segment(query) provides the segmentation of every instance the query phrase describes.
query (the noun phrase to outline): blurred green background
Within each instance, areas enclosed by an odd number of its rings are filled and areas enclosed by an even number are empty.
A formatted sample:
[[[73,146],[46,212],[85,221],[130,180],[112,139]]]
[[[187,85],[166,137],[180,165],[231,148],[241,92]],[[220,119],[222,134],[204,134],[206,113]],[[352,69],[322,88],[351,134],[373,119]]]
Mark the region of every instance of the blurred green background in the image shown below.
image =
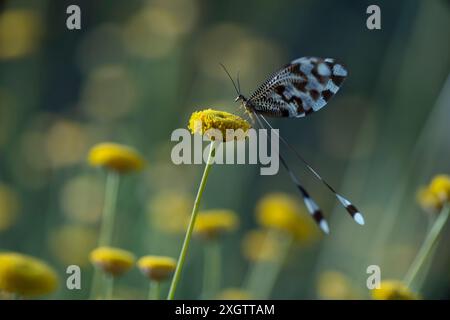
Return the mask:
[[[0,249],[23,252],[43,258],[56,267],[63,280],[67,264],[79,264],[83,268],[82,290],[68,291],[62,281],[59,291],[50,297],[79,299],[88,297],[91,268],[88,259],[89,251],[96,246],[99,219],[103,202],[104,173],[86,164],[86,156],[90,146],[103,141],[113,141],[133,146],[145,156],[149,164],[145,171],[124,177],[121,183],[114,243],[140,256],[149,253],[178,257],[183,235],[176,223],[179,212],[189,211],[204,165],[173,165],[170,158],[172,130],[186,126],[192,111],[211,107],[246,116],[234,101],[235,91],[218,63],[223,63],[233,75],[239,71],[243,93],[249,95],[268,75],[293,59],[303,56],[333,57],[344,63],[349,71],[349,77],[336,97],[321,111],[305,119],[276,119],[271,122],[334,186],[355,203],[365,215],[366,226],[357,226],[329,192],[293,157],[288,159],[330,221],[331,234],[310,245],[298,246],[291,252],[272,293],[271,298],[303,299],[327,298],[317,286],[322,273],[330,271],[338,272],[347,278],[357,298],[368,298],[366,267],[373,264],[381,266],[382,278],[402,278],[425,236],[429,219],[416,202],[416,190],[438,173],[450,173],[450,135],[450,2],[434,0],[375,1],[381,8],[382,30],[366,29],[366,9],[373,1],[334,1],[330,0],[260,1],[153,0],[149,1],[16,1],[0,1],[0,191]],[[213,166],[201,208],[228,208],[239,212],[240,229],[224,238],[223,287],[241,287],[250,265],[242,253],[242,239],[248,231],[256,228],[255,203],[268,192],[281,191],[296,195],[296,189],[282,169],[277,176],[260,176],[256,165]],[[426,298],[449,298],[450,286],[448,243],[450,235],[447,231],[441,242],[423,293]],[[197,240],[190,249],[178,296],[197,299],[201,286],[202,249]],[[117,282],[118,297],[143,299],[147,284],[135,269]],[[82,15],[82,30],[67,30],[66,9],[69,4],[79,4]]]

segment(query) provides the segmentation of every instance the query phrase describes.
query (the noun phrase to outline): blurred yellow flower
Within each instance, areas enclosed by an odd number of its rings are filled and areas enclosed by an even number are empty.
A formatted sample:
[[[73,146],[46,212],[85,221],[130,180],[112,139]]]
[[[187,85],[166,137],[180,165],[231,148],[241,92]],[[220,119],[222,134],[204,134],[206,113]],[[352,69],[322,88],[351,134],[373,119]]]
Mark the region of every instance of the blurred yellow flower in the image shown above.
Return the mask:
[[[104,182],[100,181],[96,175],[83,173],[83,174],[72,176],[60,187],[60,206],[65,216],[73,222],[78,222],[82,224],[95,224],[100,220],[104,201],[103,197],[105,190]]]
[[[48,159],[51,166],[55,168],[69,166],[80,163],[84,154],[85,154],[87,147],[87,141],[88,137],[85,128],[78,123],[64,119],[56,121],[49,126],[46,136],[45,146]]]
[[[267,230],[252,230],[247,233],[244,237],[242,243],[242,250],[244,257],[251,261],[273,261],[277,260],[280,250],[280,245],[279,241],[273,238],[267,236]]]
[[[335,300],[339,300],[356,299],[357,296],[349,278],[341,272],[335,271],[325,271],[320,274],[318,279],[317,286],[318,295],[320,299]]]
[[[444,204],[450,202],[450,175],[440,174],[434,177],[428,186],[420,188],[417,194],[417,200],[420,205],[426,212],[433,213],[438,213],[443,208]]]
[[[436,175],[431,182],[429,186],[430,191],[436,195],[442,202],[449,202],[450,200],[450,175],[441,174],[440,175]]]
[[[239,220],[237,214],[231,210],[223,209],[212,209],[212,210],[199,211],[195,224],[194,229],[194,233],[206,239],[212,239],[217,237],[226,232],[229,232],[235,230],[238,224]]]
[[[319,235],[318,229],[308,214],[300,205],[297,198],[284,193],[273,193],[265,196],[259,201],[256,208],[257,218],[260,225],[267,228],[276,229],[291,235],[298,241],[301,243],[309,243],[317,239]]]
[[[176,267],[176,260],[170,257],[160,256],[144,256],[138,260],[137,264],[142,273],[150,279],[156,281],[162,281],[168,278],[174,271]]]
[[[218,294],[217,299],[220,300],[251,300],[252,298],[251,294],[245,290],[237,288],[227,288]]]
[[[42,31],[42,22],[39,16],[34,12],[30,10],[22,10],[17,9],[13,10],[8,10],[0,14],[0,59],[5,59],[18,58],[33,53],[37,47]]]
[[[372,289],[372,298],[376,300],[415,300],[420,298],[417,295],[410,291],[409,288],[404,285],[401,281],[393,280],[385,280],[380,283],[380,289]]]
[[[248,122],[240,117],[227,112],[219,111],[211,109],[206,109],[198,112],[194,112],[191,116],[188,127],[192,133],[207,134],[205,135],[213,141],[215,138],[215,134],[211,132],[214,130],[220,132],[223,140],[222,141],[240,140],[245,138],[247,132],[251,127]],[[229,129],[237,131],[230,135],[230,132],[226,131]],[[238,129],[242,130],[240,135]]]
[[[99,247],[90,252],[90,260],[92,264],[104,271],[104,272],[113,276],[119,276],[126,272],[133,266],[135,259],[134,255],[127,251],[121,249],[109,247]]]
[[[179,192],[166,190],[158,193],[148,202],[147,206],[148,218],[151,226],[163,231],[170,233],[184,233],[188,224],[190,214],[194,201],[190,195]]]
[[[88,158],[89,163],[93,166],[101,166],[120,173],[124,173],[141,170],[143,167],[145,162],[142,156],[133,148],[120,144],[105,142],[96,145],[92,147],[89,153]]]
[[[438,196],[427,187],[423,187],[418,191],[417,196],[417,200],[423,210],[429,213],[435,213],[439,212],[442,208],[442,203]]]
[[[80,225],[68,225],[57,228],[50,233],[48,240],[51,253],[64,265],[70,265],[75,264],[80,266],[80,267],[88,265],[89,261],[88,257],[90,252],[96,247],[97,241],[97,233],[91,228]]]
[[[17,253],[8,252],[4,253],[0,253],[0,290],[26,297],[45,295],[54,291],[57,287],[58,279],[57,275],[53,268],[52,268],[43,261],[30,256]]]
[[[19,211],[20,204],[19,203],[19,199],[15,191],[6,185],[0,183],[0,232],[4,231],[11,227],[15,222],[17,218]]]

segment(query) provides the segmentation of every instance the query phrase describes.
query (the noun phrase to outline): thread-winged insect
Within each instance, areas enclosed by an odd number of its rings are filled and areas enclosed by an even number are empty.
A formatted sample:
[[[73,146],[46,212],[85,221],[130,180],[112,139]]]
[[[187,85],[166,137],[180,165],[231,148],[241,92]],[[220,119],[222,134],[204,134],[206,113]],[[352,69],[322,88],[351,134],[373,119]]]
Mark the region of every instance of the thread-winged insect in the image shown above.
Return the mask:
[[[293,61],[272,75],[247,98],[241,94],[239,76],[237,80],[237,87],[229,73],[223,65],[221,65],[231,80],[237,93],[236,102],[240,101],[252,118],[256,120],[261,128],[273,128],[264,116],[275,117],[293,117],[297,118],[304,117],[321,109],[337,92],[347,76],[348,72],[343,65],[330,58],[303,57]],[[287,171],[291,179],[299,190],[307,209],[324,233],[329,233],[329,227],[319,207],[302,185],[280,153],[280,161]],[[340,194],[320,175],[309,164],[286,140],[279,136],[280,140],[294,153],[313,175],[317,178],[332,192],[354,220],[361,225],[365,223],[362,215],[354,205]]]

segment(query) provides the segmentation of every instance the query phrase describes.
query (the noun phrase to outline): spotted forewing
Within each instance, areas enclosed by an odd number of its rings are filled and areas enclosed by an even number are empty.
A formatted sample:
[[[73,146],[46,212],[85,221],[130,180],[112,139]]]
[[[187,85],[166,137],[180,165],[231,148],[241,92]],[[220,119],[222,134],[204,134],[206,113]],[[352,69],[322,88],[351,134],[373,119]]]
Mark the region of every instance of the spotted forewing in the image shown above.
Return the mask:
[[[293,61],[274,74],[257,89],[249,98],[246,102],[247,106],[255,112],[277,117],[303,117],[321,109],[337,92],[344,81],[348,73],[345,67],[331,58],[303,57]]]

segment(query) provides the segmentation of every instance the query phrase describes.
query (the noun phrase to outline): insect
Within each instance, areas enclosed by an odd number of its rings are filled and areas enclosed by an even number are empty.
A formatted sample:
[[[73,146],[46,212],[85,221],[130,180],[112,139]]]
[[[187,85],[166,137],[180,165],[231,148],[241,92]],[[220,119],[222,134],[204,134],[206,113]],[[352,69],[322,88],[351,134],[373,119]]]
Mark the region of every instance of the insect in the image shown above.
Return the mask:
[[[239,76],[237,80],[237,87],[229,73],[223,65],[221,65],[231,80],[237,93],[236,102],[240,101],[252,118],[256,120],[261,128],[273,128],[264,116],[297,118],[305,117],[323,108],[338,91],[348,74],[345,67],[331,58],[303,57],[291,62],[273,74],[251,94],[248,98],[241,94]],[[357,208],[348,200],[337,192],[286,140],[278,136],[281,141],[294,153],[313,175],[317,178],[332,192],[354,220],[360,225],[364,225],[364,218]],[[302,185],[280,153],[280,161],[287,171],[291,179],[299,190],[307,209],[324,233],[329,233],[329,227],[319,207]]]

